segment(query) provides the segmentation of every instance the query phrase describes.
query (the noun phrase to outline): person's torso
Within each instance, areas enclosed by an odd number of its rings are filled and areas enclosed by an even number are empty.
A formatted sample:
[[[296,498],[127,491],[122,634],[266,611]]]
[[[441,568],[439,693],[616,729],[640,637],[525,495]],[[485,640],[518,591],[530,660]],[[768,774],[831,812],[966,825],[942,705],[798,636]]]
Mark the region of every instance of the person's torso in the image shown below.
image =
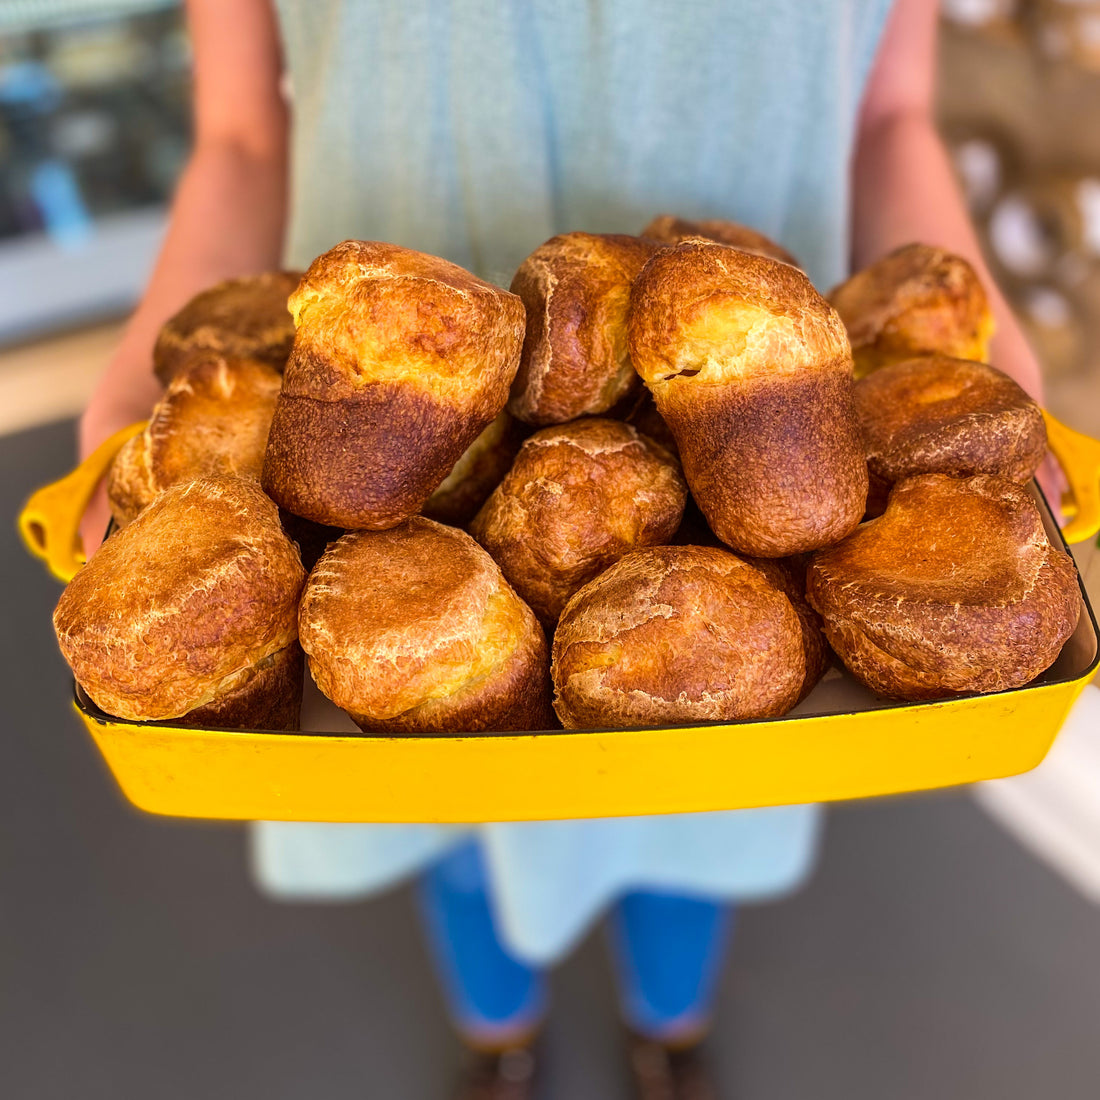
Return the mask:
[[[825,286],[846,274],[850,159],[860,98],[890,0],[449,0],[276,0],[293,98],[292,208],[287,260],[299,266],[343,238],[382,239],[439,254],[505,285],[524,255],[554,233],[572,230],[637,233],[656,213],[740,220],[776,238],[800,257],[815,282]]]

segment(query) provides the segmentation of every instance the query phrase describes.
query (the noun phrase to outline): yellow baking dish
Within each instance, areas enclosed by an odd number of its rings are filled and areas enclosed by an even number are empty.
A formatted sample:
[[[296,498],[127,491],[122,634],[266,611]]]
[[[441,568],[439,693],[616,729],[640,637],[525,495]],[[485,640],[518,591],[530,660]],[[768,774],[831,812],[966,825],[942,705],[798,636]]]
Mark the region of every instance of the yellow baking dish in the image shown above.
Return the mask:
[[[1078,627],[1054,665],[1030,686],[1008,692],[918,704],[883,704],[835,668],[796,710],[784,718],[659,729],[406,737],[363,735],[308,683],[301,733],[189,729],[165,723],[128,723],[106,716],[78,691],[74,705],[129,800],[149,812],[187,817],[350,822],[467,822],[592,817],[710,810],[856,798],[952,785],[1024,772],[1043,760],[1072,702],[1097,669],[1100,653],[1096,621],[1085,597]],[[58,577],[69,579],[81,565],[75,536],[80,515],[115,450],[141,426],[137,424],[109,441],[76,472],[33,495],[19,520],[25,541]],[[1100,444],[1047,418],[1051,447],[1062,463],[1069,483],[1066,536],[1084,539],[1100,530]],[[1052,540],[1062,538],[1040,493],[1035,490]]]

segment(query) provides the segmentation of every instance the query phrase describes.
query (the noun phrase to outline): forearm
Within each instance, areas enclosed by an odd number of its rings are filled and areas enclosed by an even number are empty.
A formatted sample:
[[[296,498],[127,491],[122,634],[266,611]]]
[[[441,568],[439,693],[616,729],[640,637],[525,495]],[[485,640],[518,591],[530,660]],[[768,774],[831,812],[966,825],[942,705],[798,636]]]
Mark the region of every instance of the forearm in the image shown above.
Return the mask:
[[[986,266],[945,149],[927,113],[916,111],[885,116],[861,134],[853,169],[853,264],[860,269],[898,246],[916,241],[939,246],[965,257],[974,265],[989,295],[997,329],[991,352],[992,363],[1012,377],[1037,399],[1042,400],[1042,384],[1037,363],[1016,320]]]
[[[119,347],[102,375],[80,425],[80,451],[83,458],[111,433],[146,414],[159,397],[162,388],[151,371],[151,352],[159,327],[195,293],[222,279],[276,268],[281,260],[287,192],[285,155],[281,149],[257,151],[243,149],[233,143],[217,141],[197,146],[181,179],[171,211],[168,231],[143,299],[127,325]]]

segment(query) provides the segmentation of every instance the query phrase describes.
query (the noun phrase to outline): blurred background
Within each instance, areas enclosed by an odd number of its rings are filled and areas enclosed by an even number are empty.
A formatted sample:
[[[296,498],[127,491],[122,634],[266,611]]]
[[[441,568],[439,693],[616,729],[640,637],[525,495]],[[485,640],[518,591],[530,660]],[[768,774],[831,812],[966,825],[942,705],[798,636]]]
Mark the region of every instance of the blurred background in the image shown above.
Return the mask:
[[[272,906],[249,886],[243,830],[147,819],[126,807],[66,706],[67,679],[48,625],[58,588],[20,550],[9,520],[1,549],[9,578],[2,659],[7,722],[0,749],[0,1095],[13,1098],[385,1096],[394,1100],[445,1095],[455,1052],[420,949],[407,892],[342,907]],[[1100,782],[1100,761],[1086,751],[1020,782],[985,785],[977,803],[965,791],[839,807],[830,811],[822,866],[810,889],[786,904],[746,910],[727,976],[716,1049],[721,1079],[735,1097],[1095,1097],[1100,1076],[1100,809],[1078,796],[1071,841],[1049,806],[1069,804],[1065,775]],[[73,425],[152,263],[189,139],[189,52],[180,6],[152,0],[4,0],[0,7],[0,486],[9,518],[29,491],[71,467]],[[1016,307],[1046,369],[1050,411],[1074,428],[1100,437],[1100,0],[944,0],[939,115],[992,268]],[[609,1100],[626,1094],[601,943],[594,935],[555,977],[559,1008],[548,1041],[556,1050],[552,1096]],[[1100,563],[1086,551],[1079,559],[1095,605],[1100,604]]]
[[[169,0],[9,0],[0,6],[0,286],[0,426],[8,430],[78,412],[116,337],[117,325],[143,284],[162,233],[165,204],[187,153],[189,134],[189,55],[182,8]],[[1047,372],[1050,410],[1080,430],[1100,436],[1100,1],[1091,0],[944,0],[939,116],[993,269],[1015,305]]]

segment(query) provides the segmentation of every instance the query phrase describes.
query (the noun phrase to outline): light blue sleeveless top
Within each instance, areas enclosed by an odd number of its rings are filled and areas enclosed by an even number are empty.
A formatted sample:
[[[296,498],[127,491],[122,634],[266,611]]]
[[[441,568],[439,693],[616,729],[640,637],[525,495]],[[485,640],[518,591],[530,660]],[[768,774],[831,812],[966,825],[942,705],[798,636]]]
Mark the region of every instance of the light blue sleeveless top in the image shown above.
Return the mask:
[[[750,224],[792,250],[818,286],[827,288],[848,273],[849,170],[859,103],[891,0],[348,0],[276,0],[293,103],[291,215],[286,263],[300,267],[343,238],[382,239],[441,255],[503,286],[529,251],[555,233],[572,230],[636,233],[657,213],[726,218]],[[783,807],[735,813],[481,826],[502,936],[513,950],[532,961],[549,961],[565,950],[616,892],[639,885],[743,899],[770,896],[794,887],[812,863],[817,817],[815,807]],[[463,835],[461,830],[429,826],[358,826],[263,823],[254,832],[255,867],[266,889],[283,896],[346,896],[380,888],[424,865]]]

